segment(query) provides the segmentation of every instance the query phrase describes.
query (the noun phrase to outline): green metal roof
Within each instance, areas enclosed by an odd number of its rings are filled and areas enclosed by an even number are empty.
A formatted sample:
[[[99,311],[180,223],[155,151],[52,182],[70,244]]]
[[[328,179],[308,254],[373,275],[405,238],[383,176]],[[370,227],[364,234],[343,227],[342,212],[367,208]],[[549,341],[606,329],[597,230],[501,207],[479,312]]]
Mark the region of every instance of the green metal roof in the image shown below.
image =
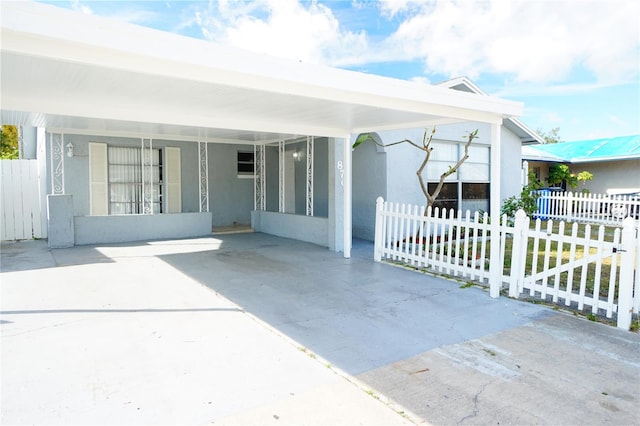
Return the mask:
[[[599,139],[563,142],[550,144],[534,145],[529,145],[527,153],[523,152],[524,159],[533,159],[534,155],[529,155],[534,152],[538,158],[547,157],[552,157],[556,158],[560,161],[572,163],[619,160],[626,159],[640,159],[640,135],[627,136]]]

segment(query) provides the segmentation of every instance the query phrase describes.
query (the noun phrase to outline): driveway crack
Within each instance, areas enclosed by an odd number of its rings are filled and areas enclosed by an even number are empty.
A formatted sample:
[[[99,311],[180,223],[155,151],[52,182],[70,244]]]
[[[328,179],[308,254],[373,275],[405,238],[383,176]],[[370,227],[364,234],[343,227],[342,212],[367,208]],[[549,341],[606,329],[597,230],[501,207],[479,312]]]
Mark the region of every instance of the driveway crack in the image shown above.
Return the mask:
[[[457,422],[457,426],[463,424],[466,420],[474,418],[477,416],[480,410],[478,406],[479,399],[480,395],[484,392],[487,387],[493,383],[493,381],[484,384],[481,388],[475,395],[473,399],[474,406],[473,411],[473,413],[464,417]]]

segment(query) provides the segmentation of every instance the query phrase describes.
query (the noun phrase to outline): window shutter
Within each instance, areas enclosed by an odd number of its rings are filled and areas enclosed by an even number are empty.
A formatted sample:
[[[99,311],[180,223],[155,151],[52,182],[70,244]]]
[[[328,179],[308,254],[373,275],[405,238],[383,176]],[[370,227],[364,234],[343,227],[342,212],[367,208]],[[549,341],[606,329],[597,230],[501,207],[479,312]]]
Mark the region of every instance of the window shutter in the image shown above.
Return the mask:
[[[181,198],[181,157],[180,148],[170,147],[165,148],[166,172],[166,213],[179,213],[182,211]]]
[[[108,215],[108,172],[107,145],[103,143],[89,143],[89,154],[90,194],[90,215]]]

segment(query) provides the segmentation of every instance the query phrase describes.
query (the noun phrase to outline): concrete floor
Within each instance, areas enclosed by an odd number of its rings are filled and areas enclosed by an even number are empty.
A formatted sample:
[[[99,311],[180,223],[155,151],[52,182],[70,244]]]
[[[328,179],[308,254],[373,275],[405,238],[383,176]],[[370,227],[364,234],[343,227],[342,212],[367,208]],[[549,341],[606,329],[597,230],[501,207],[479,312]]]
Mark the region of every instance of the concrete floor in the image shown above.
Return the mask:
[[[351,260],[313,245],[257,233],[222,235],[209,238],[49,250],[42,241],[3,244],[1,262],[1,424],[396,424],[419,423],[452,424],[637,424],[640,412],[640,336],[526,303],[503,298],[496,300],[479,288],[461,288],[457,283],[372,261],[372,245],[356,241]]]

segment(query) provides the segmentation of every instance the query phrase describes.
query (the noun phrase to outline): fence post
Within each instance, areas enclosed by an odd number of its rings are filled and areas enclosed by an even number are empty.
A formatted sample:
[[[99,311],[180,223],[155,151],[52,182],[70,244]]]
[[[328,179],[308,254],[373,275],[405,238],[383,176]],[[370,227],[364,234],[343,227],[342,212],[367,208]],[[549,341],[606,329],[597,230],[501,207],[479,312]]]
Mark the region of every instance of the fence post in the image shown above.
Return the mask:
[[[501,232],[503,232],[503,228],[501,225],[501,217],[497,211],[490,218],[490,252],[489,257],[491,260],[489,267],[489,275],[490,297],[495,298],[499,298],[502,285],[502,272],[504,267],[503,263],[494,261],[501,257]]]
[[[515,215],[513,240],[511,258],[511,265],[509,285],[509,297],[517,298],[521,291],[522,283],[524,279],[524,275],[526,256],[526,249],[527,241],[526,234],[528,223],[528,219],[524,210],[519,209]]]
[[[384,205],[384,200],[381,196],[376,199],[375,233],[374,238],[374,261],[379,262],[381,261],[383,240],[382,229],[383,222],[382,217]]]
[[[633,304],[633,286],[635,254],[636,244],[635,245],[636,236],[636,231],[635,220],[631,217],[626,217],[623,222],[623,226],[621,238],[621,253],[618,300],[617,327],[628,330],[631,324]]]

